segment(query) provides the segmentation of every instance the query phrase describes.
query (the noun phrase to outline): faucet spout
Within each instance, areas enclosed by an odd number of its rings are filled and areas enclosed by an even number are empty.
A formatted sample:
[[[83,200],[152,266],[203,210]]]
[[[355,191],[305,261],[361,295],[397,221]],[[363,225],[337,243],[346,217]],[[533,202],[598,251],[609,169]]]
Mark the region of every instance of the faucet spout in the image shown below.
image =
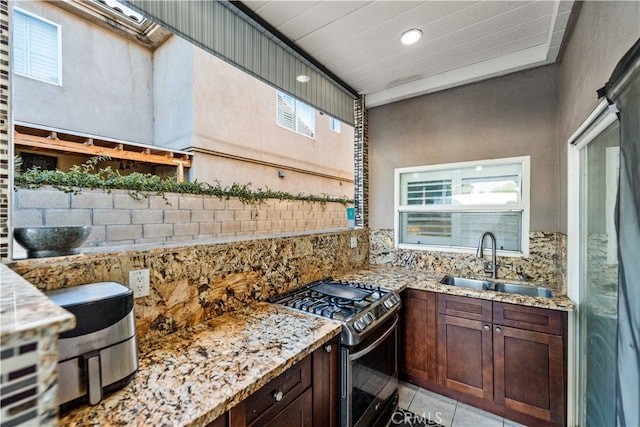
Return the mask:
[[[475,256],[482,259],[484,255],[483,251],[484,241],[485,237],[489,236],[491,243],[491,262],[484,265],[484,271],[487,273],[492,273],[492,277],[493,279],[497,278],[496,252],[496,239],[494,234],[489,231],[485,231],[481,236],[479,241],[478,248]]]

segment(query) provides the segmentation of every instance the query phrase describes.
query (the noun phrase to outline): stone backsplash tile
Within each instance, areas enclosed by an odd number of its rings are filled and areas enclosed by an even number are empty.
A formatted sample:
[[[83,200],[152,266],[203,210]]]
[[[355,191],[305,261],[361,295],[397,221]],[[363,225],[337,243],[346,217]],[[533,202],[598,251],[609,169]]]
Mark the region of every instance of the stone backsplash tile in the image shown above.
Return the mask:
[[[152,341],[183,328],[193,326],[228,312],[244,307],[252,301],[262,301],[275,294],[284,292],[326,276],[335,276],[368,265],[369,237],[366,230],[344,231],[219,243],[202,243],[178,247],[169,247],[104,254],[89,254],[64,257],[33,259],[14,262],[8,266],[42,291],[104,281],[113,281],[128,284],[128,271],[146,268],[150,270],[150,296],[135,300],[136,325],[139,342]],[[349,247],[352,236],[357,238],[358,244],[356,248]]]
[[[530,248],[528,257],[498,257],[498,279],[533,282],[543,284],[559,295],[566,295],[566,236],[560,233],[552,232],[532,232],[529,236],[529,242]],[[394,229],[376,229],[370,231],[370,264],[387,265],[414,269],[437,274],[450,274],[466,277],[486,277],[481,260],[477,259],[474,254],[442,252],[423,250],[417,250],[399,249],[394,246]]]

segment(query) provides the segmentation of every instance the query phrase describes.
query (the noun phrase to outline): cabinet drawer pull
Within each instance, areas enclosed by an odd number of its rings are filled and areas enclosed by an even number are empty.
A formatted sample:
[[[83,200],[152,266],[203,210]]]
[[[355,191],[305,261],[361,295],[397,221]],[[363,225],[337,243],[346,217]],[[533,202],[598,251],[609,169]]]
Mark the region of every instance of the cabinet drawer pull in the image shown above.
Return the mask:
[[[282,400],[283,396],[283,392],[278,390],[273,393],[273,397],[276,402],[278,402]]]
[[[332,349],[332,348],[331,344],[327,344],[324,348],[327,353],[330,353]]]
[[[486,332],[487,331],[490,329],[489,325],[484,325],[483,328]]]
[[[499,333],[498,334],[502,332],[502,331],[500,327],[496,327],[495,331],[497,332],[495,333]]]

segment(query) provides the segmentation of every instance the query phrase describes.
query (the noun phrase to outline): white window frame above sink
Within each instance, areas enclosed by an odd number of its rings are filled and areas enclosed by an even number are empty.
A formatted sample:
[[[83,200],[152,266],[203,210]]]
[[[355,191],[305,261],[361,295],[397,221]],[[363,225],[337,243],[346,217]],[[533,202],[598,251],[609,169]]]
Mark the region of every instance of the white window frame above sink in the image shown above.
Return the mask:
[[[462,228],[463,214],[477,214],[493,213],[502,214],[514,213],[520,217],[515,229],[520,233],[519,247],[497,251],[498,256],[527,257],[529,253],[530,205],[530,156],[515,157],[413,167],[395,169],[394,178],[394,227],[395,247],[401,249],[425,250],[443,252],[466,253],[475,253],[477,249],[477,240],[465,246],[452,244],[451,240]],[[503,168],[511,174],[516,168],[520,180],[519,199],[507,204],[476,194],[475,198],[479,201],[468,200],[462,203],[455,203],[452,198],[463,195],[462,189],[456,188],[456,180],[448,178],[463,170],[475,169],[479,171],[488,166],[496,169]],[[434,234],[430,236],[431,243],[413,242],[403,234],[403,221],[412,213],[436,214],[455,214],[450,218],[449,234],[440,239]],[[424,203],[411,203],[409,195],[409,181],[402,178],[409,174],[428,177],[425,186],[433,185],[434,189],[425,189]],[[437,181],[443,183],[442,197],[438,196],[436,187]],[[491,230],[481,230],[474,239],[480,239],[482,232]],[[497,245],[500,249],[500,240]]]

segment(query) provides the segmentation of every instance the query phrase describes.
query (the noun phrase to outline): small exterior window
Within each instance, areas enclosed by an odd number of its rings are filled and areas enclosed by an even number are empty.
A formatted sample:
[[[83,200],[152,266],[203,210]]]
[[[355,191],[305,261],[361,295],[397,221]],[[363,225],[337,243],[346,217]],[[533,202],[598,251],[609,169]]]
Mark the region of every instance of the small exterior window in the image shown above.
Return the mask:
[[[285,93],[277,91],[277,123],[281,126],[311,138],[315,138],[315,109]]]
[[[341,122],[338,120],[332,117],[330,117],[330,129],[334,131],[335,132],[340,133],[341,131]]]
[[[529,213],[529,156],[514,158],[395,169],[395,221],[396,241],[399,248],[460,252],[475,252],[482,232],[491,231],[496,237],[498,250],[503,255],[528,255]]]
[[[15,73],[57,85],[61,85],[60,36],[60,26],[18,9],[14,8],[13,17],[13,54],[12,61]]]

